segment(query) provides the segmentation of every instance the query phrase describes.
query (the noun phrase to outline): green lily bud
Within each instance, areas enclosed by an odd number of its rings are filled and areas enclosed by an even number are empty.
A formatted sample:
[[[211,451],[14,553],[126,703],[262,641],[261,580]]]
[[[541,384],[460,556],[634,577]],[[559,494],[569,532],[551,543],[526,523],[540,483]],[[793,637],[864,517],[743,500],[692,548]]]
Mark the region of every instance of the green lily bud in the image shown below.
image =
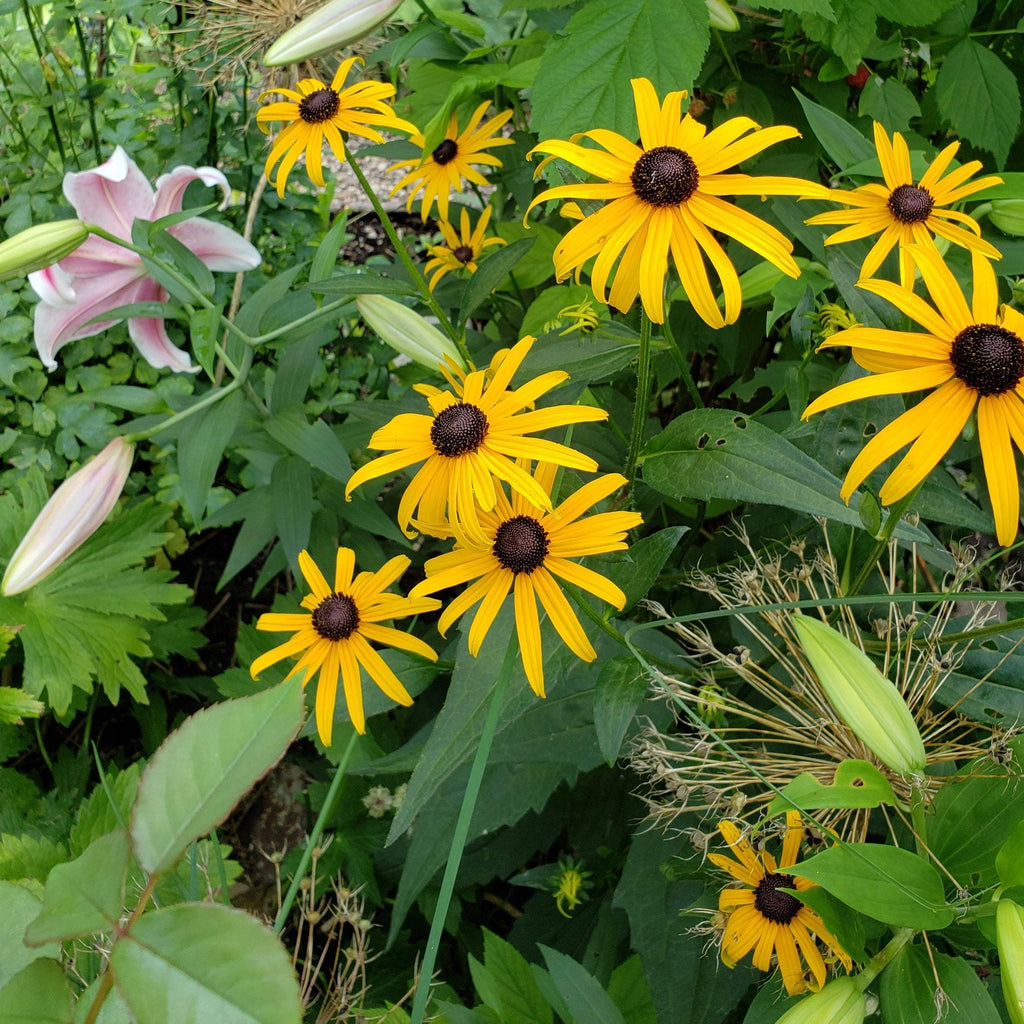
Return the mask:
[[[56,263],[73,252],[89,238],[89,232],[84,223],[76,219],[67,219],[31,227],[22,231],[0,243],[0,282],[31,273]]]
[[[902,775],[922,773],[926,763],[925,748],[915,721],[902,696],[892,682],[882,675],[870,658],[844,636],[821,621],[796,613],[789,620],[820,684],[840,718],[885,765]]]
[[[375,294],[358,296],[356,300],[357,307],[366,322],[381,339],[409,359],[433,370],[450,360],[460,368],[466,369],[465,362],[452,341],[417,313],[400,302]]]
[[[843,977],[834,980],[826,985],[818,992],[802,999],[783,1014],[775,1024],[862,1024],[866,1015],[866,1000],[853,978]]]
[[[1004,898],[999,900],[996,913],[996,934],[1003,994],[1005,1005],[1012,1024],[1024,1024],[1024,909],[1009,899]]]
[[[363,38],[384,21],[400,6],[402,0],[330,0],[284,33],[269,49],[262,60],[264,64],[271,67],[294,63],[317,56],[330,50],[344,47]]]
[[[709,23],[712,28],[727,32],[733,32],[740,30],[740,23],[737,16],[724,0],[705,0],[709,13]]]
[[[1002,199],[991,201],[988,215],[990,222],[1006,235],[1019,236],[1024,236],[1024,199]]]
[[[789,276],[767,261],[762,261],[739,276],[743,306],[747,308],[772,301],[772,290],[779,281]],[[827,272],[820,264],[802,257],[795,257],[795,261],[802,272],[807,270]],[[724,297],[719,297],[718,304],[724,308]]]

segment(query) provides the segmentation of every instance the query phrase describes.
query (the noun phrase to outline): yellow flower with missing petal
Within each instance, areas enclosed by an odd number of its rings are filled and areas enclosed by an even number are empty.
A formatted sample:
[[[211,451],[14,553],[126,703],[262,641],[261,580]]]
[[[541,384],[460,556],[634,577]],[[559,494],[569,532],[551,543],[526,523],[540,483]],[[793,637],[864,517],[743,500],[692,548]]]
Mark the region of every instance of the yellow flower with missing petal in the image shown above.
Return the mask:
[[[472,231],[468,210],[462,209],[460,221],[460,234],[456,234],[454,227],[444,219],[438,224],[446,244],[429,246],[428,251],[432,257],[425,265],[425,273],[433,273],[428,285],[432,292],[443,276],[453,270],[465,269],[474,274],[477,269],[477,261],[486,247],[508,244],[501,237],[483,238],[493,209],[488,205],[481,213],[476,226]]]

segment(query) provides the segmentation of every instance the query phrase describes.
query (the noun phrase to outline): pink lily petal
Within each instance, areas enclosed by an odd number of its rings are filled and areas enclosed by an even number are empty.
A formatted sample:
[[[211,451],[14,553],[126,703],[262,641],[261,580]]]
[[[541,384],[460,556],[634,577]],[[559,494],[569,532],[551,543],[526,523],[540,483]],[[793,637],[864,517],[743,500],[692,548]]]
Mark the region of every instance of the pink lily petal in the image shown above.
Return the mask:
[[[224,194],[220,209],[224,208],[230,198],[231,190],[228,182],[223,173],[212,167],[193,168],[189,166],[182,165],[159,177],[156,184],[157,190],[153,211],[149,219],[156,220],[171,213],[179,212],[182,208],[182,200],[187,187],[193,180],[199,180],[208,186],[218,186]]]
[[[169,232],[199,257],[209,269],[217,271],[237,271],[254,269],[261,265],[261,257],[257,250],[239,234],[230,228],[203,218],[197,217],[172,227]]]
[[[82,276],[94,276],[107,273],[114,267],[140,266],[141,259],[135,254],[117,244],[95,236],[91,236],[70,255],[64,258],[60,263],[61,268],[67,273],[75,277]]]
[[[64,270],[60,264],[54,264],[41,270],[30,273],[28,279],[30,285],[43,302],[58,306],[66,306],[74,303],[76,296],[71,275]]]
[[[113,234],[126,239],[130,238],[132,222],[137,218],[152,219],[155,194],[152,187],[134,161],[130,160],[122,147],[118,146],[109,160],[90,171],[66,174],[63,186],[64,194],[82,220],[96,224]]]
[[[140,353],[150,365],[156,368],[168,368],[178,372],[197,372],[199,367],[193,365],[188,354],[173,344],[167,334],[163,318],[146,318],[136,317],[128,320],[129,336]],[[135,287],[135,294],[126,302],[165,301],[168,293],[151,278],[143,278]]]

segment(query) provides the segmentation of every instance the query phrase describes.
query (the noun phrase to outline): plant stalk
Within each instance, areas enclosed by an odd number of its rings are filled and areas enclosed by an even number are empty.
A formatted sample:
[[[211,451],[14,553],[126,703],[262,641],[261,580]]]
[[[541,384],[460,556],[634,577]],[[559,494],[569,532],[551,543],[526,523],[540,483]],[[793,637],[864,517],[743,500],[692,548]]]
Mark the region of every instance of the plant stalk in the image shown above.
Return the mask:
[[[651,388],[651,344],[652,324],[645,310],[641,309],[641,326],[639,343],[637,387],[628,452],[624,475],[631,485],[636,469],[646,421]]]

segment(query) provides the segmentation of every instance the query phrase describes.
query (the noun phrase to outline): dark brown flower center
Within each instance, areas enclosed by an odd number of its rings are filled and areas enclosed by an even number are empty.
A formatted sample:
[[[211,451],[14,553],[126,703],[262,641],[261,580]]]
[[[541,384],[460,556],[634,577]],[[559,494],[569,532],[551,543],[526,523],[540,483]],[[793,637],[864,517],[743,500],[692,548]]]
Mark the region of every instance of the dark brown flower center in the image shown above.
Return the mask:
[[[465,245],[460,245],[453,250],[453,255],[461,264],[466,264],[473,260],[473,250],[471,246]]]
[[[1001,326],[990,324],[974,324],[961,331],[953,341],[950,357],[956,375],[963,383],[983,396],[998,395],[1015,388],[1024,376],[1024,344],[1017,334]]]
[[[460,402],[444,409],[435,416],[430,431],[430,438],[438,454],[449,457],[457,457],[476,451],[485,440],[488,430],[488,421],[483,411],[474,405]]]
[[[525,515],[517,515],[501,524],[496,531],[493,552],[502,566],[516,574],[530,574],[543,564],[548,550],[549,542],[548,535],[536,519]]]
[[[693,158],[685,151],[669,146],[660,146],[643,153],[637,161],[631,174],[631,181],[635,194],[641,199],[654,206],[667,206],[678,205],[691,197],[699,185],[699,173]]]
[[[339,96],[333,89],[323,88],[304,97],[299,103],[299,114],[302,120],[310,124],[319,124],[329,120],[333,117],[339,108],[340,102]]]
[[[458,152],[458,147],[456,141],[451,139],[444,139],[433,151],[432,155],[434,162],[442,166],[451,162],[456,156]]]
[[[788,924],[796,915],[804,904],[791,894],[781,890],[794,888],[794,876],[786,874],[766,873],[755,889],[754,907],[764,917],[777,924]]]
[[[321,636],[330,641],[346,640],[359,626],[359,615],[357,606],[350,596],[335,593],[321,601],[312,614],[312,625]]]
[[[888,206],[894,217],[902,223],[908,224],[925,221],[933,209],[934,199],[928,190],[914,185],[903,184],[897,187],[891,192],[888,201]]]

